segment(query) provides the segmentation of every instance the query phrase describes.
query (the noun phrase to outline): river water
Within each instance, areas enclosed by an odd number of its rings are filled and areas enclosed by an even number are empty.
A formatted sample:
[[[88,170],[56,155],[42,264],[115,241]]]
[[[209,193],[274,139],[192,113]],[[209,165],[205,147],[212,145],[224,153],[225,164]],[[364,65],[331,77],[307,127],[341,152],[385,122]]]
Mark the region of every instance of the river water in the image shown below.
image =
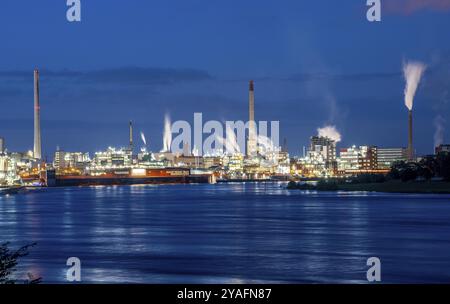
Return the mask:
[[[21,279],[29,272],[42,277],[44,283],[66,283],[66,259],[77,256],[81,261],[81,281],[87,283],[366,283],[367,258],[378,257],[381,262],[381,278],[383,283],[450,283],[450,195],[410,195],[400,194],[288,191],[283,184],[271,183],[236,183],[238,184],[118,186],[75,188],[54,188],[30,190],[22,194],[0,197],[0,242],[10,241],[13,248],[32,242],[38,243],[19,264],[17,275]]]

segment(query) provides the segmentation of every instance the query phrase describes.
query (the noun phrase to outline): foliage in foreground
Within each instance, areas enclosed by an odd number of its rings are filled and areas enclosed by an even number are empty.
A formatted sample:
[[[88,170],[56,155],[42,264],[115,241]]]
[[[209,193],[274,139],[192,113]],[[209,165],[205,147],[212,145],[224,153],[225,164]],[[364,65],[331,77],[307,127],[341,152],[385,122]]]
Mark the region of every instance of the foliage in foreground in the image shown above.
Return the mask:
[[[11,251],[9,248],[9,242],[0,244],[0,284],[15,284],[20,282],[17,280],[13,279],[13,275],[16,270],[16,266],[18,265],[18,260],[28,255],[29,253],[29,249],[36,245],[36,243],[26,245],[22,247],[15,251]],[[28,274],[29,280],[22,281],[23,283],[28,284],[36,284],[41,282],[41,278],[35,278],[30,274]]]

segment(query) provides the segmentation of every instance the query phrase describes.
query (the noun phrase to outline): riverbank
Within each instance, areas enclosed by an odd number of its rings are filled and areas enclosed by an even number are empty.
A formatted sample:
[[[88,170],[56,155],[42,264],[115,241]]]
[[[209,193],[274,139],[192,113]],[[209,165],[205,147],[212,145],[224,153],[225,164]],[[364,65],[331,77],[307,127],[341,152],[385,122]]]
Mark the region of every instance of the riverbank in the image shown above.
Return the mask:
[[[22,186],[0,186],[0,195],[15,194],[16,194],[23,190],[25,188]]]
[[[443,194],[450,194],[450,182],[432,181],[422,181],[404,182],[395,180],[393,181],[389,181],[378,183],[352,183],[320,182],[316,185],[306,184],[296,184],[290,183],[287,189],[296,190],[336,191],[362,191],[375,192],[398,193],[408,193]]]

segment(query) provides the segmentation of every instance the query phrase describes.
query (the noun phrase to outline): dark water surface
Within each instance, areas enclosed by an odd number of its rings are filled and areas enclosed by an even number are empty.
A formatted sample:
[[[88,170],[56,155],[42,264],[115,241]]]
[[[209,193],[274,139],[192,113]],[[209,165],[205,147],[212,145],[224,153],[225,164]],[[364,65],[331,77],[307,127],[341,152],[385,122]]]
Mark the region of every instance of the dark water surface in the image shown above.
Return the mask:
[[[381,258],[382,281],[386,283],[419,283],[450,282],[450,195],[419,195],[329,192],[325,193],[290,191],[281,188],[279,184],[247,184],[127,186],[30,190],[23,194],[0,197],[0,242],[11,241],[15,247],[31,242],[39,243],[19,266],[22,275],[29,271],[43,277],[44,283],[65,282],[67,268],[66,261],[70,256],[82,259],[82,282],[193,283],[261,283],[278,282],[305,283],[314,282],[335,283],[366,282],[367,259],[373,256]]]

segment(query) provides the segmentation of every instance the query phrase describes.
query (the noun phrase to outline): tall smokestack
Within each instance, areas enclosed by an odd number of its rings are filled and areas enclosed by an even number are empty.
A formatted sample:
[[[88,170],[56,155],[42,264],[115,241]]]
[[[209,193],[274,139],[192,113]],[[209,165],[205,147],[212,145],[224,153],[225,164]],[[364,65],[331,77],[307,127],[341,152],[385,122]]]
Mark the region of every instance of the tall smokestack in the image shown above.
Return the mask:
[[[129,146],[130,150],[133,150],[133,130],[132,121],[129,121]]]
[[[413,161],[414,157],[413,138],[413,121],[412,110],[409,110],[408,112],[409,120],[408,118],[409,123],[408,128],[408,159],[409,161]]]
[[[408,131],[408,160],[413,162],[414,158],[413,137],[413,121],[412,112],[414,104],[414,99],[416,92],[421,80],[423,74],[426,69],[426,65],[420,62],[409,62],[404,64],[403,70],[406,83],[404,92],[405,98],[405,104],[408,109],[409,120]]]
[[[256,125],[254,111],[254,83],[252,79],[249,83],[249,134],[247,146],[247,154],[248,156],[255,155],[257,151],[257,146],[256,148],[257,143],[256,136]]]
[[[5,141],[3,137],[0,137],[0,153],[3,153],[5,150]]]
[[[39,73],[38,69],[35,69],[34,72],[34,151],[33,149],[34,154],[34,158],[39,160],[42,158],[41,147],[41,141],[40,118],[40,111],[39,88]]]

